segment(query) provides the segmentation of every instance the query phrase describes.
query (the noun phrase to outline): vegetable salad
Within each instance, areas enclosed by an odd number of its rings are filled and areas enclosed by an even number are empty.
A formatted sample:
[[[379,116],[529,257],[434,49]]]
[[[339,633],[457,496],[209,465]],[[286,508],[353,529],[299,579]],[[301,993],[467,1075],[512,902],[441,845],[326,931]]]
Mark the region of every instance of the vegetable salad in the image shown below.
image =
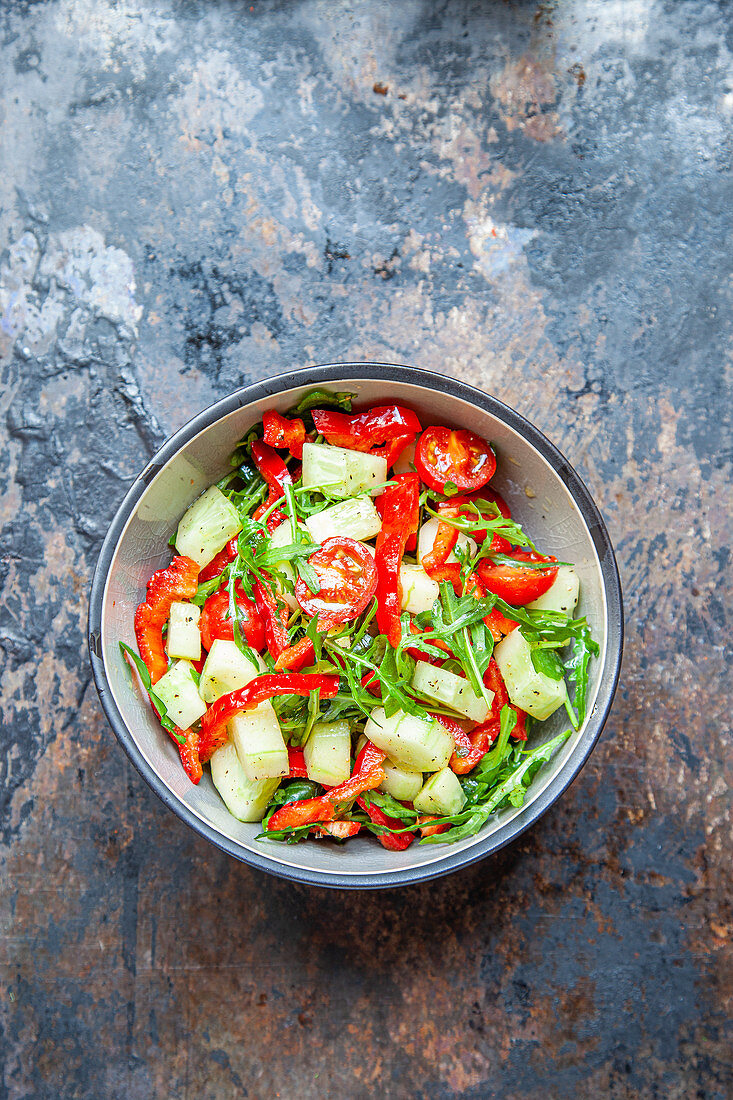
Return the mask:
[[[371,832],[386,849],[400,851],[412,844],[452,843],[477,833],[496,810],[521,806],[534,775],[570,735],[570,728],[545,742],[528,731],[562,707],[574,729],[584,721],[590,659],[599,652],[584,618],[574,618],[580,587],[574,566],[540,553],[490,484],[497,462],[489,442],[464,429],[421,424],[413,410],[394,404],[353,412],[351,394],[313,391],[286,415],[270,409],[234,450],[230,472],[189,506],[172,538],[173,561],[151,577],[134,621],[138,653],[122,643],[123,654],[136,669],[164,729],[176,743],[186,775],[198,784],[205,766],[229,811],[242,822],[262,821],[261,839],[294,842],[310,837],[341,840]]]

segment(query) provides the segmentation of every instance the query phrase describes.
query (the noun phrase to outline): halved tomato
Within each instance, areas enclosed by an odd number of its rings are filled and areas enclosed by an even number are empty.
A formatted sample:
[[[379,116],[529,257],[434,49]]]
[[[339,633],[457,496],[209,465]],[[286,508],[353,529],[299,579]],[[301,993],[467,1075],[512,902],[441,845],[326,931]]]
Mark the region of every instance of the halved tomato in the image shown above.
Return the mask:
[[[294,595],[305,614],[318,616],[318,630],[326,630],[355,618],[365,609],[376,592],[377,582],[377,572],[373,557],[364,545],[348,537],[333,537],[324,541],[320,548],[308,559],[308,563],[315,573],[320,586],[318,593],[314,594],[301,576],[297,578]]]
[[[208,598],[203,606],[200,622],[202,644],[208,652],[214,640],[234,640],[233,622],[229,616],[229,593],[224,587]],[[254,603],[247,597],[238,581],[235,587],[236,602],[239,609],[239,622],[241,633],[252,648],[259,651],[265,646],[265,634],[263,621]]]
[[[446,483],[452,483],[459,491],[468,492],[478,489],[489,481],[496,469],[496,459],[487,441],[467,430],[453,430],[439,426],[427,427],[420,437],[415,450],[415,465],[422,480],[431,488],[444,493]]]
[[[477,572],[486,590],[498,596],[514,606],[521,606],[530,602],[545,593],[551,586],[557,574],[557,568],[550,565],[544,569],[522,567],[523,563],[551,563],[554,559],[541,556],[533,552],[515,551],[511,556],[517,565],[500,564],[484,559],[479,562]]]

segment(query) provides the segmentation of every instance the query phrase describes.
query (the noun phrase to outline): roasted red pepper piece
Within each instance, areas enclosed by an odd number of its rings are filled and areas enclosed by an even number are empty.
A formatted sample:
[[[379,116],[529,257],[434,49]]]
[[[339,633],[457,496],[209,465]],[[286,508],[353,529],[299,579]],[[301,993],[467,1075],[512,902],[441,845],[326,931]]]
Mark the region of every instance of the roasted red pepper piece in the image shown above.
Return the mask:
[[[310,638],[303,637],[295,644],[284,649],[277,658],[275,667],[279,671],[285,669],[296,672],[313,662],[315,655],[313,643]]]
[[[358,756],[351,778],[341,785],[330,790],[317,798],[288,803],[277,810],[269,820],[266,827],[268,831],[300,827],[334,820],[337,805],[351,800],[368,790],[376,788],[386,778],[382,764],[386,755],[369,741]]]
[[[332,444],[385,457],[389,466],[393,464],[408,444],[412,442],[421,428],[418,418],[411,410],[396,405],[375,408],[359,414],[349,415],[332,410],[312,410],[312,418],[317,431]]]
[[[446,565],[449,556],[456,546],[459,532],[456,528],[446,523],[439,522],[432,550],[422,558],[422,565],[429,576],[433,577],[433,573]]]
[[[303,749],[290,746],[288,747],[289,769],[288,778],[307,778],[308,774],[305,762]]]
[[[494,642],[498,642],[507,634],[517,627],[517,623],[505,617],[497,608],[493,608],[488,615],[484,617],[484,621],[488,628],[493,638]]]
[[[367,814],[372,822],[383,827],[399,829],[404,828],[403,822],[386,814],[376,805],[370,804],[363,798],[359,797],[356,802]],[[415,838],[414,833],[410,832],[395,834],[379,834],[378,839],[384,848],[391,851],[403,851],[411,845]]]
[[[186,556],[177,556],[167,568],[154,573],[148,582],[146,602],[138,606],[134,619],[134,628],[139,652],[154,684],[168,671],[168,664],[162,634],[162,628],[168,617],[172,602],[191,599],[195,595],[198,585],[199,568],[196,562]]]
[[[199,585],[220,575],[226,566],[236,558],[238,546],[238,536],[234,536],[226,545],[212,560],[209,564],[202,569],[198,578]]]
[[[306,431],[304,423],[301,419],[287,419],[274,410],[264,412],[262,419],[264,431],[263,435],[264,443],[276,449],[288,449],[291,455],[299,459],[302,458],[303,443],[306,437]]]
[[[260,520],[272,505],[281,499],[282,494],[271,488],[266,501],[260,504],[255,510],[253,514],[253,520]],[[271,533],[289,518],[280,509],[276,509],[269,514],[265,522],[266,529],[270,535]]]
[[[258,470],[271,489],[277,493],[276,499],[280,498],[284,493],[285,484],[292,484],[293,479],[284,462],[270,446],[260,440],[256,440],[252,443],[251,452]]]
[[[192,783],[198,784],[202,776],[203,771],[199,754],[199,744],[200,736],[198,731],[193,729],[183,730],[176,728],[176,735],[185,737],[185,744],[181,743],[176,736],[170,734],[178,750],[184,770]]]
[[[289,645],[289,640],[287,631],[288,611],[287,605],[277,599],[269,585],[258,579],[253,583],[256,605],[265,627],[265,641],[269,652],[276,661]]]
[[[492,658],[483,677],[484,685],[495,694],[494,696],[488,722],[499,722],[503,706],[510,705],[517,715],[517,721],[511,735],[514,740],[527,740],[525,725],[526,712],[510,703],[506,686],[496,661]]]
[[[361,684],[371,694],[377,697],[381,697],[381,685],[377,673],[370,671],[361,678]]]
[[[446,656],[444,659],[438,658],[420,649],[418,645],[408,648],[407,651],[415,660],[421,660],[431,664],[437,667],[441,667],[445,660],[454,656],[446,642],[439,638],[430,638],[429,644],[445,652]],[[421,633],[415,623],[411,621],[410,626],[411,633],[416,634]]]
[[[345,820],[333,820],[316,826],[314,832],[322,836],[330,835],[338,839],[347,839],[358,834],[362,827],[360,822]]]
[[[401,628],[400,619],[402,599],[402,591],[399,577],[400,567],[408,538],[417,528],[419,520],[419,503],[420,483],[418,474],[398,475],[395,485],[391,486],[381,495],[382,507],[382,527],[377,537],[375,558],[378,577],[377,591],[378,605],[376,616],[379,630],[387,636],[390,644],[396,647],[401,639]]]
[[[419,826],[421,835],[423,838],[443,833],[449,829],[450,825],[444,822],[439,824],[430,824],[439,819],[434,815],[426,815],[419,818]]]
[[[201,719],[200,756],[202,762],[208,761],[215,750],[227,742],[227,723],[238,713],[251,709],[275,695],[309,695],[312,690],[318,690],[321,698],[332,698],[338,691],[339,677],[335,675],[284,673],[273,673],[257,677],[244,687],[223,696],[210,706]]]

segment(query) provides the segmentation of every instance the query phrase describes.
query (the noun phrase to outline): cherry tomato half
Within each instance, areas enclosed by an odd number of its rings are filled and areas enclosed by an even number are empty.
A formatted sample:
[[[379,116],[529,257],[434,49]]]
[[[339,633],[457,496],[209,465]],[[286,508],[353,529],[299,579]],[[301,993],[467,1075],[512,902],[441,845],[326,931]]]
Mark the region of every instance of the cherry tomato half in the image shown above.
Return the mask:
[[[551,586],[557,574],[557,568],[550,565],[547,569],[522,568],[522,563],[552,562],[551,558],[543,557],[533,552],[516,551],[511,555],[517,566],[506,564],[496,564],[487,559],[483,559],[476,568],[481,581],[486,589],[514,606],[521,606],[530,602],[545,593]]]
[[[302,577],[298,577],[295,587],[295,595],[299,605],[306,614],[318,616],[318,629],[324,630],[348,621],[358,616],[365,608],[374,595],[377,587],[377,572],[373,557],[365,546],[348,537],[333,537],[324,541],[320,548],[308,559],[308,563],[315,572],[320,588],[317,594],[313,594]]]
[[[234,640],[233,623],[229,616],[229,593],[224,587],[208,598],[203,606],[200,622],[202,645],[208,652],[214,640]],[[239,609],[239,622],[242,635],[252,648],[259,651],[265,646],[265,633],[263,621],[255,605],[242,590],[238,581],[235,588],[236,602]]]
[[[452,482],[460,491],[469,492],[478,489],[489,481],[496,469],[496,459],[487,441],[467,430],[453,430],[438,426],[427,427],[421,435],[416,446],[415,465],[422,480],[433,490],[443,492],[447,482]]]

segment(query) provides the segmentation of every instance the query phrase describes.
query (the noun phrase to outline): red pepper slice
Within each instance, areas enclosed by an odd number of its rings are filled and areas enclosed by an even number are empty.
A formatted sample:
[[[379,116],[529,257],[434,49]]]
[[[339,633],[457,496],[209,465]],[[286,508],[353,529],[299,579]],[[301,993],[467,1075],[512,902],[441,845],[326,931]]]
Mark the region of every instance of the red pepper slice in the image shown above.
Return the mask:
[[[324,631],[357,617],[371,601],[377,588],[377,570],[373,557],[364,545],[348,537],[333,537],[326,540],[308,559],[308,563],[315,573],[320,586],[318,593],[314,594],[300,575],[295,583],[295,596],[301,608],[310,616],[318,615],[318,631]]]
[[[269,585],[258,579],[254,583],[254,592],[257,609],[264,622],[265,636],[265,642],[271,655],[277,660],[284,650],[288,648],[289,642],[287,629],[288,609],[284,602],[277,599]]]
[[[219,576],[227,565],[237,557],[238,545],[238,536],[234,536],[226,545],[212,560],[209,564],[202,569],[198,578],[198,584],[202,584],[207,581]]]
[[[295,644],[284,649],[277,658],[275,667],[279,671],[285,669],[296,672],[313,662],[315,655],[313,643],[309,637],[303,637]]]
[[[435,825],[431,823],[439,819],[434,815],[426,815],[419,818],[420,833],[423,838],[439,834],[447,831],[451,826],[447,823],[442,823]]]
[[[488,628],[494,641],[498,642],[507,634],[517,627],[518,623],[505,617],[497,608],[493,608],[488,615],[484,617],[484,621]]]
[[[253,514],[253,520],[260,520],[272,505],[281,499],[282,494],[277,490],[271,488],[266,501],[260,504],[255,510]],[[274,530],[289,518],[280,509],[276,509],[266,518],[265,525],[268,533],[272,534]]]
[[[549,564],[556,559],[542,556],[533,552],[516,551],[511,555],[517,565],[497,564],[483,558],[476,569],[486,590],[516,606],[521,606],[530,602],[545,593],[551,586],[557,574],[557,568]],[[522,568],[522,563],[533,563],[548,562],[548,569],[534,569]]]
[[[445,492],[446,483],[450,482],[463,492],[475,490],[486,484],[494,474],[496,467],[496,459],[488,442],[472,432],[464,430],[452,430],[446,427],[432,426],[425,430],[418,441],[415,453],[415,465],[423,481],[433,490]]]
[[[488,722],[473,730],[470,734],[462,733],[460,744],[456,738],[457,747],[451,758],[449,766],[457,774],[468,774],[480,761],[486,753],[499,732],[499,722]],[[446,724],[445,718],[435,715],[442,724]]]
[[[317,431],[332,444],[381,456],[391,465],[421,430],[420,422],[412,411],[402,406],[393,405],[377,407],[359,414],[347,415],[334,410],[314,409],[311,414]]]
[[[177,556],[167,568],[155,572],[148,581],[146,602],[139,605],[135,612],[134,627],[138,649],[154,684],[168,671],[168,664],[162,634],[162,628],[168,617],[172,602],[190,599],[195,595],[198,585],[199,568],[196,562],[186,556]]]
[[[265,444],[277,449],[288,449],[291,455],[299,459],[302,458],[303,443],[306,437],[306,431],[304,423],[301,419],[291,419],[281,416],[276,410],[269,410],[263,413],[263,439]]]
[[[343,784],[330,790],[323,795],[316,798],[289,803],[279,808],[269,820],[266,827],[268,831],[299,827],[332,820],[335,816],[337,806],[341,803],[350,801],[366,791],[377,787],[386,778],[382,764],[386,755],[369,741],[357,758],[352,776]]]
[[[509,697],[504,680],[495,659],[492,657],[483,678],[485,686],[494,693],[494,696],[488,722],[494,722],[499,721],[503,706],[510,705],[517,715],[517,721],[511,735],[514,740],[527,740],[525,725],[526,712],[510,703]]]
[[[277,493],[275,499],[279,499],[284,493],[285,484],[292,484],[293,480],[291,475],[282,459],[269,445],[259,440],[255,440],[251,447],[251,453],[258,470],[271,489]]]
[[[446,564],[449,556],[457,544],[459,531],[447,523],[439,522],[432,549],[422,559],[421,564],[431,578],[435,572],[441,571]]]
[[[253,708],[275,695],[309,695],[312,690],[318,690],[321,698],[332,698],[338,691],[339,677],[335,675],[276,673],[259,676],[244,687],[221,697],[211,705],[201,719],[200,756],[202,762],[206,762],[216,750],[228,741],[226,725],[236,714]]]
[[[439,503],[436,509],[440,515],[453,518],[462,517],[474,521],[479,518],[470,506],[473,499],[479,499],[479,493],[468,496],[458,497]],[[494,532],[490,549],[493,553],[511,554],[513,549],[511,543]],[[473,530],[468,533],[473,540],[480,543],[484,541],[488,534],[488,529]]]
[[[290,746],[288,747],[289,769],[288,778],[307,778],[308,774],[305,762],[303,749]]]
[[[330,835],[338,839],[347,839],[358,834],[362,827],[360,822],[339,819],[320,824],[314,830],[318,835],[323,836]]]
[[[178,750],[184,770],[192,783],[197,784],[203,775],[203,771],[199,754],[199,744],[200,736],[197,730],[192,729],[182,730],[176,727],[177,738],[171,733],[170,735]],[[183,744],[177,739],[185,736],[185,743]]]
[[[367,814],[373,823],[386,827],[400,829],[404,827],[404,823],[400,820],[387,815],[380,808],[373,804],[368,804],[364,798],[359,797],[356,802]],[[377,837],[384,848],[391,851],[403,851],[411,845],[415,838],[414,833],[410,832],[395,834],[381,834]]]
[[[396,647],[401,639],[401,628],[400,619],[402,600],[402,593],[399,575],[400,567],[408,538],[418,528],[420,481],[417,473],[398,475],[395,485],[391,486],[381,495],[382,507],[382,527],[377,538],[375,559],[378,578],[377,591],[378,605],[376,617],[380,632],[388,636],[389,643]]]
[[[205,602],[202,611],[200,621],[202,644],[207,651],[211,649],[214,640],[234,640],[234,624],[229,615],[229,592],[224,588],[213,594]],[[258,651],[262,650],[265,644],[265,628],[262,616],[250,598],[245,593],[239,580],[235,585],[235,601],[239,610],[238,619],[241,632],[250,647]]]

